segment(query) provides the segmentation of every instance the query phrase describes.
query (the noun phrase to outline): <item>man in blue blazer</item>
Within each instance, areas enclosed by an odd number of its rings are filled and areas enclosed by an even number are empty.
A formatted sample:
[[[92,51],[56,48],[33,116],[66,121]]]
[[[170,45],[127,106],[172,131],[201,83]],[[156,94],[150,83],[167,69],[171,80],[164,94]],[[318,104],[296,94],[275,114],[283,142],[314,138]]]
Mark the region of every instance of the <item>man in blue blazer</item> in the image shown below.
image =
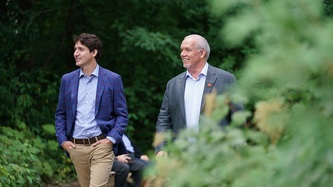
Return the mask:
[[[59,99],[55,115],[56,136],[59,144],[70,156],[75,167],[79,182],[82,187],[102,186],[106,187],[114,160],[114,154],[127,153],[126,148],[122,140],[122,136],[127,126],[128,120],[128,113],[122,80],[120,75],[103,68],[97,63],[102,53],[103,45],[99,38],[93,34],[83,33],[78,36],[73,36],[74,44],[74,56],[76,63],[80,68],[72,72],[63,75],[59,93]]]
[[[188,128],[192,128],[197,131],[199,130],[199,118],[205,104],[205,95],[212,92],[214,89],[219,94],[230,92],[231,86],[237,81],[234,75],[226,71],[214,67],[208,64],[207,62],[210,52],[209,44],[205,38],[197,34],[193,34],[185,37],[181,44],[180,49],[181,51],[180,56],[183,62],[183,65],[187,70],[168,81],[156,125],[156,133],[158,134],[170,131],[176,136],[182,129]],[[165,145],[165,141],[160,141],[155,147],[156,156],[161,156],[166,154],[162,149]],[[243,104],[232,105],[231,113],[238,111],[243,110]],[[221,125],[227,125],[230,119],[226,118],[222,120]]]

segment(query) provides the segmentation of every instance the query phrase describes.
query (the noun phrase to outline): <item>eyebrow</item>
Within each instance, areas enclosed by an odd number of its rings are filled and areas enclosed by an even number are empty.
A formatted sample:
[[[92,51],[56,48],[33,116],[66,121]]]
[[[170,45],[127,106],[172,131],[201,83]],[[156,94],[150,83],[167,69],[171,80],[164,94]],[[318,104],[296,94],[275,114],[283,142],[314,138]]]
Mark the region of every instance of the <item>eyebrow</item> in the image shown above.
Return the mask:
[[[181,47],[180,50],[194,50],[190,47]]]
[[[83,49],[83,47],[79,46],[80,47],[75,47],[74,45],[74,49]]]

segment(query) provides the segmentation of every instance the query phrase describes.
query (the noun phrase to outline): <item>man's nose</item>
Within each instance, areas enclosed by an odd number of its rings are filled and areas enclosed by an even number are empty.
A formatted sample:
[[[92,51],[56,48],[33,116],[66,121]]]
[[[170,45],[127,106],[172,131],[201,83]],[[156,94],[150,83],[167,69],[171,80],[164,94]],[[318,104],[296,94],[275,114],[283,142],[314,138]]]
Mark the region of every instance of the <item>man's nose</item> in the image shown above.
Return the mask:
[[[184,51],[181,51],[180,55],[181,57],[186,55]]]

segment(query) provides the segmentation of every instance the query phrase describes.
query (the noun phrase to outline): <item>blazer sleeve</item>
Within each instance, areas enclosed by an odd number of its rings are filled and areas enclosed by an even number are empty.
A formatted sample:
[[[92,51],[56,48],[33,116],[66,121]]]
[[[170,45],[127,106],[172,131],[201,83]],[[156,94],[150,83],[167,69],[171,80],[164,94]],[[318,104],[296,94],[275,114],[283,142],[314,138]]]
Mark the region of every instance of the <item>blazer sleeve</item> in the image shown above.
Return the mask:
[[[162,103],[157,120],[156,127],[156,132],[154,144],[155,148],[155,153],[161,151],[166,144],[163,133],[167,133],[167,132],[171,131],[172,127],[172,121],[169,106],[169,94],[170,80],[167,84],[166,89],[164,94]]]
[[[58,143],[60,147],[63,142],[67,141],[67,114],[68,116],[66,109],[66,101],[65,97],[66,95],[65,93],[67,85],[67,77],[68,76],[64,75],[61,80],[61,84],[60,86],[58,102],[55,114],[55,121],[56,135]]]
[[[110,136],[114,138],[117,142],[121,142],[122,136],[127,126],[128,120],[128,113],[126,100],[122,80],[120,76],[116,76],[114,80],[113,79],[114,83],[113,87],[114,91],[113,100],[113,113],[115,124],[114,126],[108,134],[108,136]]]

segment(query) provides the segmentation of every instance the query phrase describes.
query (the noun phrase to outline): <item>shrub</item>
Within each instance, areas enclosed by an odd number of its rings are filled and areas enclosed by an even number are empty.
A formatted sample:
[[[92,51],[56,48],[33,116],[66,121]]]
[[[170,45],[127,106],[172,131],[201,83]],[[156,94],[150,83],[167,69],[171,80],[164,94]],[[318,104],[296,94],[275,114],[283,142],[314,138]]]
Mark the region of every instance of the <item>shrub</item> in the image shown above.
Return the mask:
[[[147,178],[151,180],[154,186],[191,186],[195,187],[208,186],[268,186],[272,187],[289,186],[333,186],[333,160],[331,147],[333,142],[331,135],[333,131],[332,121],[333,117],[333,54],[331,50],[333,46],[333,21],[324,17],[322,2],[310,0],[278,0],[259,1],[255,0],[242,1],[227,0],[223,1],[213,0],[216,12],[223,13],[227,12],[231,9],[237,9],[237,13],[231,15],[223,29],[222,33],[231,46],[243,45],[244,41],[251,38],[257,46],[257,54],[249,55],[245,67],[240,75],[238,93],[252,103],[254,110],[250,122],[254,124],[255,129],[241,128],[231,125],[223,131],[216,125],[219,117],[212,115],[201,124],[203,130],[196,135],[192,132],[184,131],[179,138],[171,145],[167,149],[170,154],[166,157],[156,160],[146,173]],[[197,141],[193,145],[187,141],[189,136],[195,137]],[[223,113],[223,105],[214,112]],[[249,115],[244,113],[239,116],[234,116],[237,122],[239,117]]]
[[[59,181],[71,180],[75,177],[75,171],[69,158],[66,158],[64,151],[60,150],[58,144],[54,139],[55,130],[54,125],[46,124],[42,127],[43,130],[40,136],[35,136],[23,122],[19,122],[15,125],[19,128],[15,129],[4,126],[0,127],[0,181],[3,186],[41,186],[46,183],[53,183]]]
[[[41,150],[33,146],[29,140],[29,134],[27,133],[25,125],[21,123],[20,127],[22,131],[15,130],[8,127],[0,127],[1,131],[0,142],[0,150],[1,154],[0,159],[0,165],[1,169],[0,171],[1,175],[0,180],[3,186],[41,186],[40,168],[41,170],[40,164],[41,162],[38,156]]]

